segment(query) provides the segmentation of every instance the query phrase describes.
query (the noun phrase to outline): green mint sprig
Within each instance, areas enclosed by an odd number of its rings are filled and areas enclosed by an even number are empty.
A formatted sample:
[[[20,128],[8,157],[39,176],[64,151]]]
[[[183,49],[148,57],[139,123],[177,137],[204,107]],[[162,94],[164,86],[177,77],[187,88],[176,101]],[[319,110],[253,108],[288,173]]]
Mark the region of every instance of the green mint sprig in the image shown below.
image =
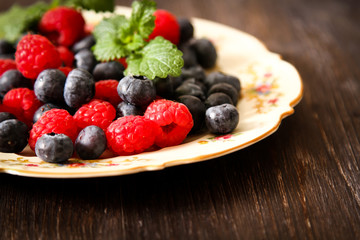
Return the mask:
[[[155,26],[155,17],[153,14],[156,9],[156,2],[145,0],[143,1],[134,1],[132,5],[132,12],[129,19],[121,15],[116,15],[101,21],[95,28],[93,33],[96,40],[93,50],[94,54],[99,61],[108,61],[122,58],[126,58],[128,66],[125,72],[126,75],[139,75],[148,77],[150,79],[157,77],[164,78],[169,75],[174,76],[180,76],[183,65],[182,53],[175,45],[161,37],[158,37],[150,41],[146,41],[153,30]]]

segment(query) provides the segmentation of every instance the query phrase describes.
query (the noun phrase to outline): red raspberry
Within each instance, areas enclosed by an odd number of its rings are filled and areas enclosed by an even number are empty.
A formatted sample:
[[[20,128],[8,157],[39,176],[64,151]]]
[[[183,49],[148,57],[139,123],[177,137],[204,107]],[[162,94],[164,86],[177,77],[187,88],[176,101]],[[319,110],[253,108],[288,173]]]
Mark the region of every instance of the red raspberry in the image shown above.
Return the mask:
[[[42,104],[36,97],[33,90],[26,88],[14,88],[6,93],[3,99],[3,104],[5,108],[13,114],[21,121],[25,122],[29,126],[31,126],[33,120],[33,116],[35,112]]]
[[[141,116],[135,116],[131,115],[129,116],[121,117],[111,123],[107,129],[106,134],[109,149],[119,155],[128,155],[136,153],[140,153],[151,147],[154,143],[156,137],[161,131],[158,125],[154,122]]]
[[[95,94],[94,98],[99,99],[101,99],[109,102],[114,106],[116,107],[122,100],[119,96],[117,91],[117,87],[119,82],[120,81],[108,79],[110,80],[101,80],[95,83]]]
[[[50,10],[45,13],[42,17],[39,24],[39,28],[40,32],[53,42],[58,45],[62,45],[68,47],[73,45],[77,41],[81,39],[84,35],[85,22],[83,17],[81,13],[71,8],[61,6]]]
[[[95,125],[101,128],[105,131],[106,129],[115,118],[116,116],[116,110],[109,102],[98,99],[93,99],[88,103],[81,106],[77,111],[74,116],[77,125],[81,130],[87,126],[91,125]]]
[[[17,67],[16,62],[14,60],[10,59],[0,59],[0,77],[1,77],[3,73],[7,71],[12,69],[16,69]]]
[[[175,16],[169,12],[165,10],[164,10],[159,9],[154,12],[155,18],[155,27],[152,33],[150,34],[149,39],[153,39],[158,36],[161,36],[170,41],[174,44],[176,45],[179,43],[180,35],[180,29],[179,25]]]
[[[58,46],[57,49],[60,55],[60,57],[64,65],[68,67],[72,67],[73,66],[74,58],[74,54],[66,47],[62,46]]]
[[[155,143],[160,147],[164,147],[177,145],[183,142],[187,135],[193,127],[193,121],[191,113],[188,109],[184,104],[164,99],[160,99],[155,101],[148,106],[145,112],[144,117],[151,120],[155,122],[161,127],[162,131],[160,135],[157,138]]]
[[[19,41],[15,55],[18,69],[26,78],[36,79],[39,73],[44,70],[50,68],[57,68],[61,66],[61,61],[60,56],[54,45],[46,38],[40,35],[33,34],[28,34]]]
[[[69,72],[73,70],[73,68],[69,67],[59,67],[58,69],[63,72],[67,77],[69,73]]]
[[[36,142],[43,134],[48,133],[61,133],[67,135],[74,143],[77,137],[78,133],[78,129],[75,121],[71,115],[67,111],[63,109],[52,109],[45,112],[33,126],[30,132],[29,145],[34,151]]]

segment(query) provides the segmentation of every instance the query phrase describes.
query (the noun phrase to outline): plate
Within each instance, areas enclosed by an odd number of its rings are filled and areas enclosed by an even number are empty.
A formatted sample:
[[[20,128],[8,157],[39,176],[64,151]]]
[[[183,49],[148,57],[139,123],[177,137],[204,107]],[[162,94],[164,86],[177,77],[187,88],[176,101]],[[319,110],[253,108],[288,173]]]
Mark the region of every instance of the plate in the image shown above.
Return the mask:
[[[218,53],[218,59],[215,71],[220,71],[239,77],[242,87],[241,98],[237,106],[240,114],[240,120],[236,129],[230,134],[220,136],[208,134],[190,136],[180,145],[134,155],[110,157],[97,160],[85,161],[77,159],[70,159],[69,163],[63,164],[46,163],[35,156],[28,147],[21,154],[14,154],[0,153],[0,171],[5,173],[30,177],[51,178],[82,178],[125,175],[145,171],[160,170],[167,167],[198,162],[222,156],[244,148],[261,140],[275,132],[283,119],[294,112],[293,108],[302,98],[303,87],[301,79],[296,69],[277,54],[269,51],[264,44],[251,35],[224,25],[202,19],[192,18],[192,22],[195,28],[195,38],[205,37],[213,41]],[[85,19],[91,23],[96,23],[103,17],[92,12],[84,12]],[[129,14],[129,8],[117,7],[116,12],[127,15]]]

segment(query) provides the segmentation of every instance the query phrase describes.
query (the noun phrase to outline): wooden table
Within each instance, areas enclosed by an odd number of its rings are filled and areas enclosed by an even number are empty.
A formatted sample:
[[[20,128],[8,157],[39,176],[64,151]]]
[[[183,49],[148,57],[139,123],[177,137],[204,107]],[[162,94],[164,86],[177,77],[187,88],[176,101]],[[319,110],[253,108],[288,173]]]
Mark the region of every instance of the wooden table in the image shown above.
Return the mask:
[[[268,138],[249,147],[226,156],[199,163],[174,167],[159,171],[116,177],[85,179],[39,179],[0,174],[0,239],[360,239],[360,97],[360,2],[355,0],[273,0],[269,1],[251,0],[190,0],[174,1],[158,0],[158,7],[167,9],[180,16],[194,16],[219,22],[252,34],[266,44],[271,51],[281,54],[285,60],[293,64],[299,71],[304,83],[304,96],[299,105],[295,107],[295,114],[285,119],[278,130]],[[131,0],[116,3],[129,6]]]

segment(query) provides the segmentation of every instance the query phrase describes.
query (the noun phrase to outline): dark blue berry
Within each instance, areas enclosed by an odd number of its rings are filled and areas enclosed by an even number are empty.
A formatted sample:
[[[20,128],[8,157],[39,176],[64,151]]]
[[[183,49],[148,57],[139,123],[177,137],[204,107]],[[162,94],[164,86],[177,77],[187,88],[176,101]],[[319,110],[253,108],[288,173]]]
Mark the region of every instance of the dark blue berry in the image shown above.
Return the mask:
[[[197,58],[196,53],[192,47],[191,48],[189,44],[183,44],[179,46],[179,50],[181,50],[183,54],[182,59],[183,57],[184,63],[184,68],[188,68],[193,67],[199,65],[197,61]]]
[[[75,150],[78,156],[82,159],[88,159],[86,160],[96,159],[100,157],[102,153],[106,150],[107,144],[107,142],[105,134],[103,130],[97,126],[91,125],[92,126],[88,126],[81,130],[75,142]]]
[[[5,94],[9,91],[14,88],[19,88],[23,87],[27,88],[32,89],[32,84],[31,80],[26,78],[22,75],[20,71],[16,70],[9,70],[5,72],[4,72],[2,76],[0,78],[0,97],[3,98]]]
[[[91,50],[87,49],[82,49],[84,50],[81,50],[77,53],[74,55],[75,61],[75,67],[84,69],[90,73],[92,73],[93,70],[97,62],[94,55]]]
[[[205,122],[208,129],[211,133],[218,134],[224,134],[232,132],[232,131],[236,128],[239,121],[239,115],[238,111],[233,105],[229,104],[223,104],[217,106],[211,107],[206,110],[205,118]]]
[[[157,95],[167,99],[171,99],[174,98],[174,89],[175,91],[174,84],[174,79],[176,78],[171,77],[167,77],[165,78],[155,78],[153,81],[156,89],[156,93]],[[180,82],[181,84],[181,80],[180,78]]]
[[[193,83],[189,83],[191,82],[187,83],[184,83],[179,86],[175,91],[175,95],[177,99],[178,98],[183,95],[191,95],[197,97],[201,100],[205,100],[205,94],[201,88],[201,87]]]
[[[37,141],[35,145],[35,151],[36,155],[44,161],[52,163],[56,163],[63,162],[67,161],[73,154],[73,142],[69,137],[64,134],[50,133],[41,136]]]
[[[9,53],[11,54],[0,54],[0,59],[10,59],[14,60],[15,58],[15,54],[13,53]]]
[[[17,153],[22,151],[26,146],[28,142],[29,133],[28,132],[28,128],[26,124],[16,119],[10,119],[0,122],[0,152]]]
[[[86,49],[90,50],[93,45],[95,45],[96,42],[94,37],[93,35],[89,35],[85,37],[77,42],[73,45],[72,50],[74,53],[78,53],[80,51],[84,49]]]
[[[184,43],[193,38],[194,34],[194,28],[192,24],[188,18],[181,17],[177,19],[178,25],[179,23],[180,31],[180,39],[179,44]]]
[[[221,92],[227,94],[231,99],[234,105],[236,105],[238,101],[240,93],[231,85],[226,83],[218,83],[214,85],[209,89],[209,90],[207,94],[209,97],[212,93]]]
[[[135,115],[133,116],[139,115],[143,115],[144,112],[142,108],[125,102],[122,102],[118,104],[116,111],[116,116],[117,118],[126,116],[131,115]]]
[[[72,108],[78,108],[82,105],[90,101],[94,97],[95,93],[95,81],[92,75],[87,71],[81,68],[77,68],[72,70],[68,75],[66,79],[64,90],[64,98],[67,105]]]
[[[93,74],[95,81],[105,80],[112,79],[117,80],[121,80],[124,76],[123,71],[124,73],[125,68],[122,64],[116,61],[112,61],[110,62],[98,63],[95,67],[93,71]]]
[[[227,94],[220,92],[215,92],[217,93],[213,93],[208,96],[204,103],[205,103],[206,108],[208,108],[219,105],[226,103],[233,105],[234,105],[231,99]]]
[[[121,99],[125,100],[124,101],[137,106],[146,106],[154,100],[156,96],[156,90],[152,80],[142,76],[126,76],[118,83],[117,91]]]
[[[219,83],[227,83],[233,86],[238,92],[241,90],[241,86],[240,81],[237,77],[225,74],[221,72],[213,72],[209,74],[208,74],[204,82],[209,89],[212,85]]]
[[[204,70],[200,65],[188,68],[183,68],[181,71],[181,77],[184,81],[185,80],[189,78],[195,78],[195,79],[200,81],[204,81],[206,77],[206,74]]]
[[[2,39],[0,41],[0,54],[11,54],[15,53],[15,49],[16,50],[12,44],[6,40]]]
[[[196,39],[193,41],[191,43],[192,48],[195,50],[197,58],[198,63],[204,68],[206,69],[214,67],[216,63],[217,57],[217,53],[215,47],[211,41],[205,38],[199,38],[201,39]]]
[[[0,112],[0,122],[2,122],[6,120],[12,119],[16,119],[16,117],[12,114],[8,112]]]
[[[61,71],[57,69],[46,69],[39,74],[34,84],[34,92],[37,98],[41,101],[45,103],[64,103],[64,88],[66,79],[66,75]]]
[[[183,84],[190,83],[197,85],[201,88],[204,93],[206,93],[208,89],[207,88],[204,83],[194,78],[189,78],[185,80],[184,79]]]
[[[178,98],[178,101],[186,105],[192,115],[193,121],[194,121],[194,125],[191,131],[193,133],[198,131],[202,128],[204,124],[205,114],[206,109],[204,103],[198,98],[194,96],[188,95],[183,95]]]
[[[51,103],[46,103],[36,110],[33,116],[33,123],[36,123],[39,119],[45,112],[55,108],[59,108],[59,107]]]

